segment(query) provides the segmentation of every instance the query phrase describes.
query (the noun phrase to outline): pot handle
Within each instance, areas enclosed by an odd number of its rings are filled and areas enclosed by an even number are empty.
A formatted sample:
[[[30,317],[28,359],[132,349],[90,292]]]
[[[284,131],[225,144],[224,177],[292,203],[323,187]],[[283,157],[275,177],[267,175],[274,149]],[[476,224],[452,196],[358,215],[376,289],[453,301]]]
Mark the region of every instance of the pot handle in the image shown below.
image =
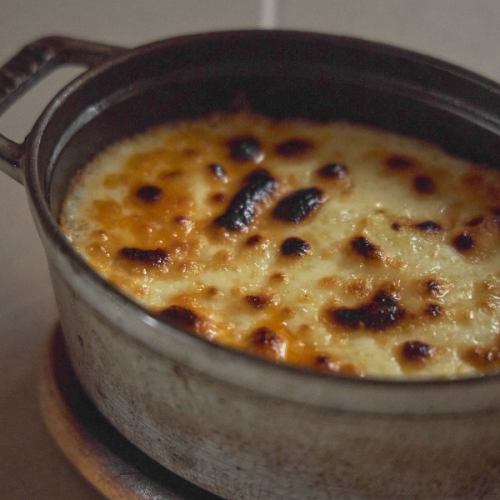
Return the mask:
[[[124,48],[81,40],[57,36],[49,36],[30,43],[4,65],[0,69],[0,115],[4,112],[13,102],[33,85],[56,67],[67,64],[79,64],[89,68],[100,64],[112,57],[126,51]],[[21,166],[21,160],[24,153],[24,144],[17,143],[0,134],[0,169],[18,182],[23,183],[24,177]]]

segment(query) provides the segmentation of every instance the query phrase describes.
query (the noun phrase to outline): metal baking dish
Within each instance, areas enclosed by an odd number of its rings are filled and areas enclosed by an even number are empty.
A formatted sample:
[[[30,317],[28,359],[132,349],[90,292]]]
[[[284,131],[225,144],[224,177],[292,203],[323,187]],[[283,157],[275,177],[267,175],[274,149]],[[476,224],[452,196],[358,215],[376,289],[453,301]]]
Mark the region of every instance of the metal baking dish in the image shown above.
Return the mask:
[[[158,123],[230,108],[242,95],[254,110],[275,117],[301,116],[319,120],[344,119],[361,122],[431,140],[455,154],[482,163],[500,163],[500,87],[496,83],[437,60],[381,44],[330,35],[280,31],[238,31],[180,37],[130,49],[59,37],[46,37],[27,46],[0,70],[0,104],[2,112],[23,91],[54,67],[67,63],[85,65],[89,69],[64,88],[49,104],[22,145],[0,136],[1,169],[25,186],[30,206],[46,251],[69,354],[79,380],[100,411],[129,440],[167,468],[210,491],[229,498],[473,498],[494,498],[500,492],[500,374],[459,380],[401,381],[350,378],[324,375],[275,364],[213,344],[157,320],[94,273],[75,252],[58,228],[57,218],[68,182],[76,171],[109,143]]]

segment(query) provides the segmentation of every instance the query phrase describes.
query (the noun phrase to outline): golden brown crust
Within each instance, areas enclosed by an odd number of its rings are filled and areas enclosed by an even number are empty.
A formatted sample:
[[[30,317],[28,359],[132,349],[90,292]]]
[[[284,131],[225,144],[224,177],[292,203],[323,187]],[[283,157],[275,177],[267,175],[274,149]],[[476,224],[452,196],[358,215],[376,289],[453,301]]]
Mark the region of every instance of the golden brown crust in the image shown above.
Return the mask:
[[[497,171],[458,160],[423,142],[349,124],[318,124],[301,120],[275,121],[246,112],[233,115],[216,115],[154,130],[110,149],[91,163],[75,181],[61,216],[63,230],[97,271],[168,322],[218,342],[272,359],[332,373],[392,376],[453,376],[497,369],[494,341],[500,319],[500,230],[499,215],[500,175]]]

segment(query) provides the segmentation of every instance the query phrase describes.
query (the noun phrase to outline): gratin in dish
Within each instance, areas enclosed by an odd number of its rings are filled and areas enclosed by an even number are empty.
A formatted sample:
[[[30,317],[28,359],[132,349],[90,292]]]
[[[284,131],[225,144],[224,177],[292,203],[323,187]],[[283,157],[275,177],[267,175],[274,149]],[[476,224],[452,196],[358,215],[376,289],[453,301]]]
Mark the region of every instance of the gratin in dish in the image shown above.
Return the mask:
[[[249,352],[273,360],[327,372],[366,377],[456,377],[500,370],[500,171],[453,157],[434,145],[388,132],[346,122],[318,123],[300,119],[276,120],[248,112],[216,114],[157,127],[107,148],[74,176],[59,219],[63,231],[90,266],[119,289],[168,322],[223,345]]]

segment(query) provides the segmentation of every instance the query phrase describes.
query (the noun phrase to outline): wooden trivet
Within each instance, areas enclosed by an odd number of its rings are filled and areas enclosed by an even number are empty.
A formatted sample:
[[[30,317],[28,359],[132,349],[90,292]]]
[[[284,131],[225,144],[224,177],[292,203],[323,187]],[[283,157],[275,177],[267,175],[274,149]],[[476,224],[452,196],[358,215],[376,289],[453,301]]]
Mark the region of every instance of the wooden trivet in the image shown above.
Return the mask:
[[[175,500],[214,500],[218,498],[169,471],[151,459],[122,436],[99,412],[84,392],[71,367],[60,328],[56,328],[55,332],[50,336],[43,354],[39,391],[41,410],[46,425],[54,440],[65,456],[76,468],[87,481],[108,498],[124,500],[164,499]]]

